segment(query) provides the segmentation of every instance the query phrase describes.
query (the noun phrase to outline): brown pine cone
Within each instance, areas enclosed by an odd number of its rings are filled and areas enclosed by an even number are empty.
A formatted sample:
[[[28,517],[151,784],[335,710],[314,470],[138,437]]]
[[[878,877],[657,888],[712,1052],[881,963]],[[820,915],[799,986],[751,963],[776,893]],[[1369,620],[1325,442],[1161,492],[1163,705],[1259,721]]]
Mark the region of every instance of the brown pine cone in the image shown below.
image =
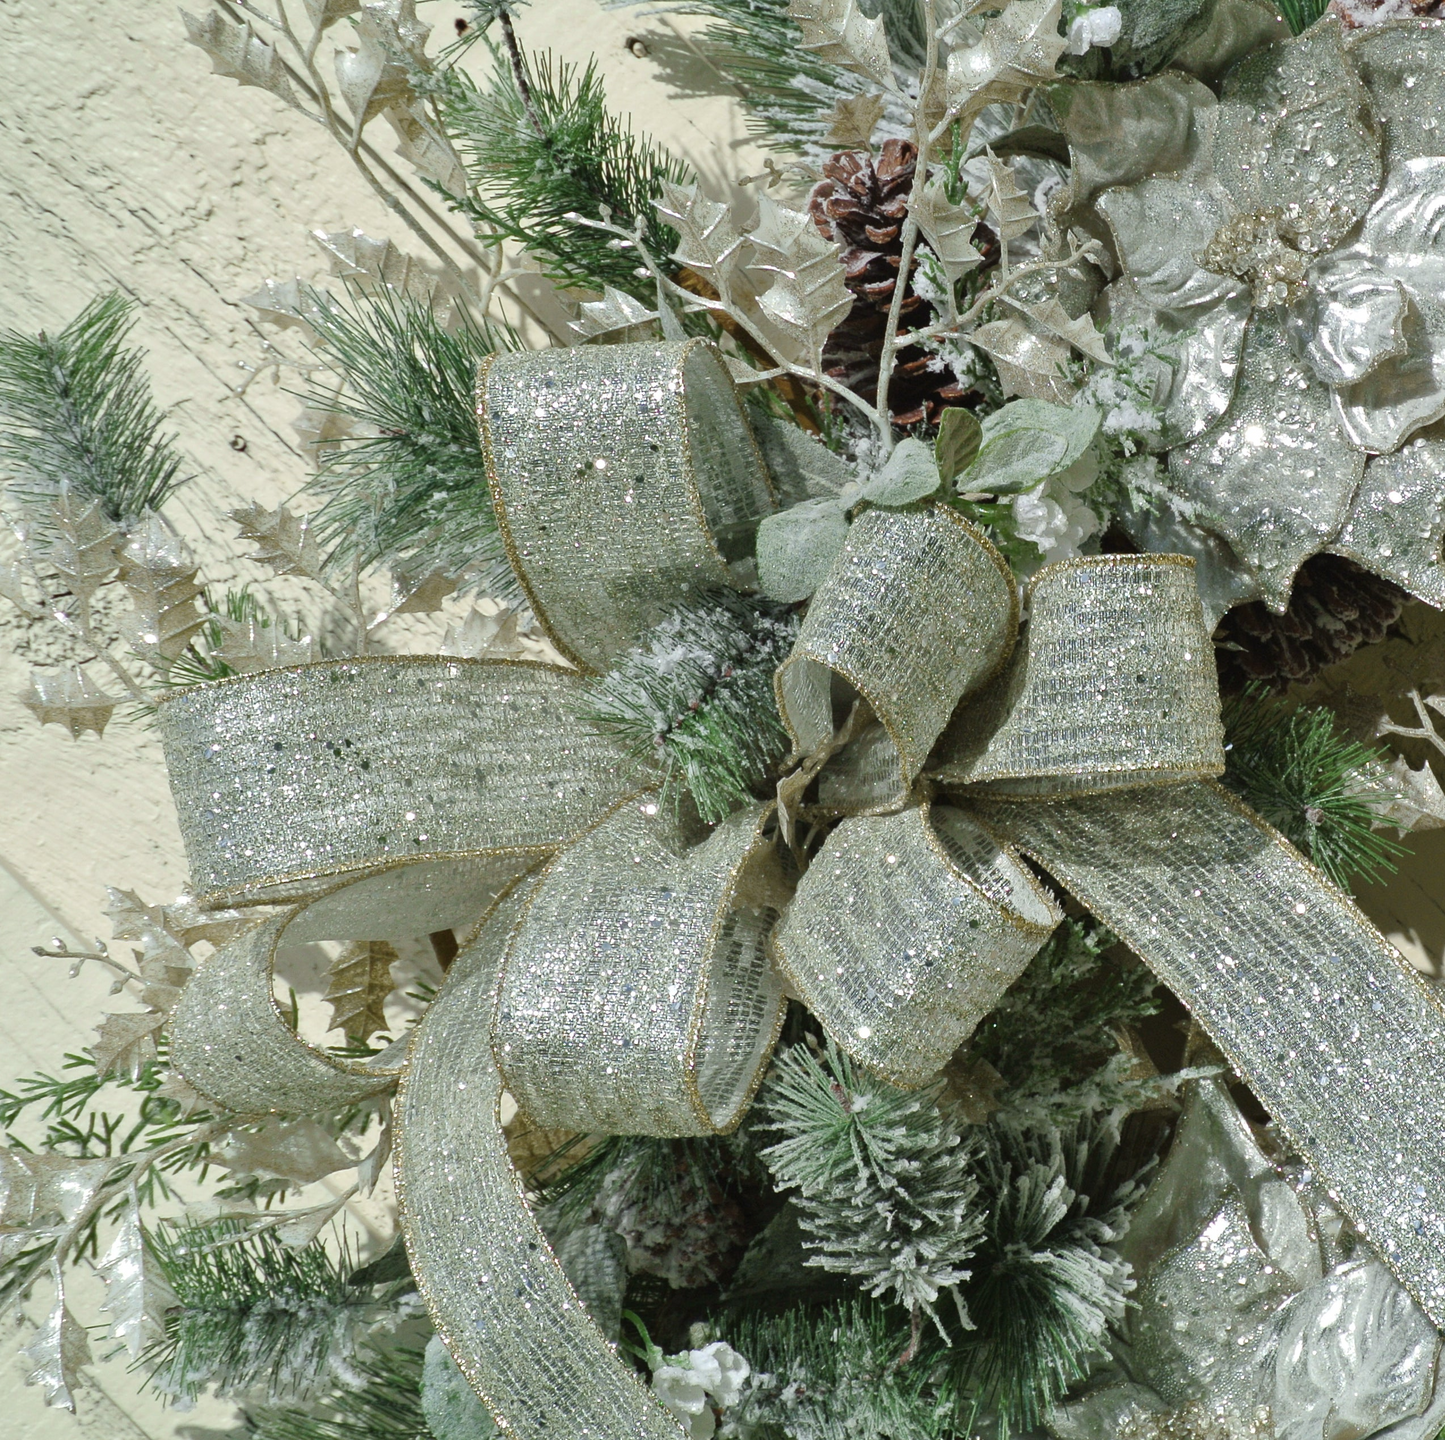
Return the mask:
[[[1237,694],[1253,681],[1277,690],[1312,679],[1320,670],[1348,657],[1361,645],[1379,642],[1399,618],[1408,595],[1397,586],[1340,556],[1320,553],[1307,561],[1297,574],[1287,611],[1280,616],[1258,601],[1236,607],[1227,613],[1213,634],[1221,693]]]
[[[902,232],[918,154],[912,142],[892,138],[884,142],[876,160],[866,151],[837,153],[823,165],[824,178],[810,194],[809,211],[821,235],[841,246],[847,288],[857,297],[850,313],[829,336],[822,355],[826,372],[870,402],[876,401],[879,362],[888,315],[901,268]],[[948,369],[930,370],[930,356],[915,348],[900,353],[889,385],[889,402],[895,424],[936,423],[944,405],[960,403],[964,393]],[[930,323],[931,306],[909,286],[900,310],[900,334]]]

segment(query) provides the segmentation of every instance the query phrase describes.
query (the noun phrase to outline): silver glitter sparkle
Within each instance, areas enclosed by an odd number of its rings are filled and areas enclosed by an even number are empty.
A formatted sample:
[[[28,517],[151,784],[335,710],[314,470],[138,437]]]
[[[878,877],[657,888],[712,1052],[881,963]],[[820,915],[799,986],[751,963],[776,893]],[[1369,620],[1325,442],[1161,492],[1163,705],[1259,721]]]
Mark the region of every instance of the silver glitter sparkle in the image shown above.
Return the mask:
[[[599,669],[680,603],[709,587],[753,588],[756,581],[753,541],[757,523],[775,508],[770,480],[719,354],[708,342],[695,340],[671,344],[610,345],[502,353],[485,361],[478,382],[478,417],[495,507],[508,555],[540,621],[562,653],[585,668]]]
[[[1194,562],[1181,556],[1100,556],[1062,562],[1040,570],[1029,589],[1029,618],[1009,667],[978,699],[961,706],[939,746],[929,771],[941,783],[985,788],[994,793],[1054,794],[1173,782],[1222,773],[1224,760],[1214,657],[1193,577]]]
[[[763,947],[777,909],[749,902],[774,858],[773,846],[761,835],[767,809],[752,806],[729,817],[703,842],[654,798],[631,801],[553,860],[532,892],[507,955],[494,1018],[494,1050],[508,1089],[528,1117],[540,1126],[613,1134],[691,1135],[730,1129],[749,1102],[777,1034],[784,999]]]
[[[260,922],[202,961],[182,992],[170,1025],[170,1062],[187,1083],[213,1103],[242,1116],[271,1113],[308,1114],[338,1110],[394,1087],[399,1069],[337,1058],[305,1044],[281,1015],[272,990],[274,953],[293,911]]]
[[[846,818],[828,837],[799,884],[798,893],[771,941],[777,964],[839,1045],[871,1070],[904,1087],[925,1084],[998,1001],[1063,917],[1048,893],[1013,854],[959,809],[918,805],[895,815]]]
[[[870,509],[853,524],[843,551],[812,601],[793,650],[776,676],[779,707],[800,754],[809,754],[834,734],[832,691],[834,674],[849,683],[868,702],[891,742],[891,751],[874,746],[875,760],[887,762],[887,773],[874,781],[886,804],[901,805],[960,698],[988,679],[1005,660],[1017,632],[1018,605],[1013,576],[997,550],[968,523],[940,507],[917,514]]]
[[[1210,781],[1194,785],[1048,803],[979,802],[979,810],[1002,834],[1048,869],[1130,946],[1186,1004],[1369,1242],[1438,1327],[1445,1324],[1445,1153],[1440,1144],[1440,1115],[1445,1112],[1445,1010],[1419,977],[1348,899],[1247,808]]]
[[[458,1365],[507,1435],[529,1440],[681,1440],[682,1430],[629,1366],[621,1364],[571,1287],[526,1202],[524,1184],[511,1164],[499,1114],[502,1092],[485,1024],[500,960],[526,897],[525,885],[506,897],[472,942],[462,949],[414,1038],[398,1102],[396,1170],[397,1187],[410,1264],[434,1325]]]
[[[296,938],[406,936],[471,922],[500,884],[533,867],[647,781],[617,745],[589,730],[574,714],[581,677],[555,666],[427,657],[377,657],[278,670],[176,691],[160,703],[158,720],[192,877],[202,906],[306,899],[355,880],[335,906],[315,904],[299,920]]]

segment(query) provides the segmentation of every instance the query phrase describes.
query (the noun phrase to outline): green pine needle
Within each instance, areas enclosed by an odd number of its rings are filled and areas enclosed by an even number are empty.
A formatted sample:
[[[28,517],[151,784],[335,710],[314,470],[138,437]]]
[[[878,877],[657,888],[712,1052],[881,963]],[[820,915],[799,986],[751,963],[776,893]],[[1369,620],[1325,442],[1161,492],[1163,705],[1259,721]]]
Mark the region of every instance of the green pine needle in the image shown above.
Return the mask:
[[[460,316],[450,329],[427,302],[382,286],[352,291],[345,300],[312,290],[307,321],[316,335],[319,357],[347,382],[340,397],[318,385],[304,396],[312,407],[352,417],[370,433],[334,443],[308,488],[326,499],[315,521],[318,538],[331,547],[329,561],[395,565],[410,571],[479,572],[482,587],[501,600],[522,603],[502,550],[476,427],[473,395],[478,364],[485,356],[516,343],[509,331]]]
[[[871,79],[800,48],[801,32],[788,12],[788,0],[679,0],[657,7],[672,13],[704,17],[712,22],[692,37],[692,43],[740,96],[756,139],[777,149],[827,155],[838,147],[826,139],[832,109],[838,100],[877,90]],[[917,0],[883,0],[864,9],[884,19],[892,56],[899,64],[921,69],[925,57],[926,37],[922,7]],[[632,7],[637,0],[604,0],[612,8]],[[685,87],[685,76],[675,77]]]
[[[0,331],[0,468],[11,472],[14,493],[43,510],[63,490],[97,503],[112,522],[123,525],[160,506],[186,478],[172,436],[162,433],[164,418],[152,402],[148,383],[142,372],[145,351],[125,346],[133,321],[133,304],[115,291],[90,303],[67,327],[53,334]]]
[[[984,1060],[1001,1075],[1010,1102],[1020,1090],[1032,1096],[1060,1096],[1066,1089],[1095,1076],[1118,1049],[1117,1031],[1157,1012],[1160,1003],[1158,981],[1145,966],[1118,962],[1105,953],[1117,942],[1112,934],[1093,920],[1066,919],[973,1034],[966,1053],[970,1060]]]
[[[809,1252],[807,1263],[851,1278],[869,1294],[901,1304],[916,1320],[924,1314],[940,1326],[939,1293],[964,1280],[983,1225],[975,1203],[978,1187],[972,1173],[973,1152],[937,1107],[938,1088],[907,1092],[862,1075],[829,1040],[821,1062],[805,1043],[794,1045],[777,1059],[759,1103],[768,1121],[762,1128],[782,1137],[760,1153],[780,1189],[792,1191]]]
[[[1226,703],[1224,713],[1227,745],[1225,782],[1344,890],[1358,877],[1373,883],[1382,872],[1395,872],[1394,858],[1409,851],[1371,826],[1375,817],[1361,771],[1379,757],[1374,750],[1348,737],[1328,708],[1305,706],[1294,710],[1258,685]]]
[[[898,1363],[910,1341],[909,1320],[900,1310],[865,1301],[850,1301],[818,1310],[794,1309],[778,1315],[744,1315],[721,1325],[727,1340],[750,1364],[753,1377],[740,1404],[726,1414],[736,1433],[775,1440],[955,1440],[951,1408],[939,1398],[925,1365]]]
[[[1291,30],[1292,35],[1298,35],[1318,21],[1325,13],[1329,6],[1329,0],[1276,0],[1277,8]]]
[[[582,69],[537,54],[522,62],[530,96],[524,100],[508,56],[494,46],[491,86],[485,90],[455,65],[438,72],[434,94],[449,135],[467,167],[474,190],[468,197],[450,197],[454,205],[476,223],[480,237],[487,243],[518,242],[542,263],[545,275],[559,285],[599,290],[606,284],[640,296],[654,294],[653,282],[638,275],[638,256],[606,234],[577,225],[572,215],[632,227],[640,222],[652,256],[662,261],[678,245],[676,234],[659,219],[653,204],[665,181],[686,185],[693,177],[686,164],[646,137],[637,137],[608,110],[602,82],[594,60]]]
[[[1049,1409],[1107,1352],[1109,1328],[1123,1318],[1134,1283],[1129,1265],[1110,1247],[1126,1230],[1130,1209],[1143,1193],[1142,1172],[1120,1184],[1107,1178],[1118,1144],[1118,1130],[1106,1120],[1087,1119],[1067,1127],[1026,1127],[997,1119],[989,1125],[980,1169],[986,1226],[975,1260],[975,1277],[964,1290],[974,1329],[953,1331],[949,1347],[930,1345],[927,1359],[944,1366],[956,1413],[968,1433],[980,1415],[991,1415],[998,1440],[1038,1427]]]
[[[362,1382],[357,1388],[337,1389],[307,1410],[296,1406],[263,1409],[249,1417],[251,1440],[433,1440],[421,1404],[422,1352],[407,1346],[360,1356],[354,1363],[355,1377]]]
[[[590,689],[581,714],[599,732],[618,737],[639,756],[661,765],[665,797],[676,803],[683,791],[690,793],[703,820],[718,822],[766,783],[772,770],[787,754],[789,740],[776,708],[773,674],[792,646],[799,623],[794,613],[776,606],[755,605],[722,591],[692,606],[679,608],[653,629]]]
[[[349,1286],[347,1277],[355,1267],[350,1256],[335,1257],[320,1240],[299,1249],[288,1248],[270,1231],[243,1238],[244,1221],[225,1220],[160,1231],[155,1238],[156,1254],[165,1277],[180,1303],[167,1314],[164,1336],[141,1357],[155,1389],[174,1400],[192,1401],[209,1385],[222,1398],[260,1388],[270,1403],[311,1396],[351,1374],[361,1329],[373,1316],[375,1303],[369,1288]]]

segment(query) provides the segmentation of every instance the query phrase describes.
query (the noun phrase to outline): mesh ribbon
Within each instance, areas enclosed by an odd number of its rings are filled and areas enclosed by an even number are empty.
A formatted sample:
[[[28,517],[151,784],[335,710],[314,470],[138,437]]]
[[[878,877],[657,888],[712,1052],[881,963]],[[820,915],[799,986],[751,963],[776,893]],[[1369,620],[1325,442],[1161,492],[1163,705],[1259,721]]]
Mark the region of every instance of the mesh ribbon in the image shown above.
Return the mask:
[[[829,666],[850,677],[884,721],[890,743],[865,734],[822,771],[818,796],[825,807],[846,795],[863,804],[893,790],[937,737],[946,696],[1009,661],[995,679],[960,707],[933,756],[930,777],[978,792],[1054,794],[1176,782],[1223,771],[1217,680],[1190,559],[1170,556],[1098,556],[1045,567],[1029,589],[1029,619],[1010,655],[1012,618],[991,585],[968,583],[936,555],[920,568],[929,584],[916,584],[909,566],[939,541],[974,557],[973,577],[989,577],[992,547],[971,529],[951,527],[944,511],[922,515],[881,515],[819,593],[827,613],[808,644],[812,613],[778,679],[780,697],[804,695],[816,711],[817,735],[792,721],[801,748],[833,723],[822,704]],[[958,811],[918,807],[891,817],[856,816],[837,826],[808,870],[772,944],[799,995],[842,1047],[870,1068],[899,1084],[924,1084],[994,1005],[1058,923],[1058,913],[1018,860]],[[929,683],[908,690],[909,666],[926,668]],[[946,645],[939,627],[964,635],[967,652]],[[940,689],[938,677],[965,652],[967,660]],[[878,618],[879,611],[909,619],[903,627]]]
[[[1445,1010],[1417,974],[1347,898],[1245,805],[1211,782],[1043,804],[985,802],[979,806],[990,822],[1046,867],[1130,946],[1188,1006],[1351,1218],[1437,1326],[1445,1327],[1445,1152],[1440,1143],[1440,1116],[1445,1113]]]
[[[671,344],[612,345],[500,353],[484,361],[478,383],[478,414],[495,509],[507,553],[541,623],[560,651],[583,667],[599,669],[689,596],[720,585],[748,589],[757,582],[752,540],[758,522],[775,508],[768,475],[720,355],[709,342],[694,340]]]
[[[959,809],[921,805],[890,816],[847,818],[832,832],[800,882],[796,896],[772,939],[777,963],[829,1030],[861,1062],[900,1086],[920,1086],[931,1078],[1018,976],[1063,916],[1048,893],[1010,852]]]
[[[853,775],[853,783],[836,791],[834,798],[852,800],[847,809],[901,806],[958,701],[999,669],[1014,642],[1019,617],[1014,582],[1003,557],[972,525],[942,507],[916,513],[868,510],[853,524],[841,555],[813,599],[792,652],[776,674],[779,709],[800,754],[812,754],[834,734],[833,677],[841,677],[868,703],[887,737],[865,736],[853,754],[834,764],[830,776]]]
[[[171,1063],[187,1082],[213,1104],[240,1115],[301,1114],[338,1110],[392,1088],[400,1071],[388,1052],[370,1062],[341,1060],[313,1048],[299,1038],[282,1015],[274,998],[272,984],[276,949],[298,910],[291,910],[257,923],[201,963],[181,994],[170,1025]]]
[[[414,1039],[398,1103],[396,1169],[403,1228],[412,1270],[437,1330],[459,1367],[509,1436],[604,1440],[679,1440],[682,1431],[632,1371],[619,1361],[580,1303],[527,1206],[523,1182],[510,1163],[499,1112],[502,1090],[483,1017],[490,1008],[498,966],[525,899],[526,886],[506,897],[472,942],[459,953]]]
[[[688,1135],[723,1131],[737,1123],[760,1078],[781,1021],[783,1000],[764,947],[777,913],[772,846],[761,833],[769,811],[752,807],[730,817],[704,842],[686,849],[687,830],[653,800],[630,802],[553,861],[534,890],[508,952],[493,1025],[495,1052],[508,1089],[531,1120],[542,1126],[614,1134]]]
[[[581,681],[573,672],[546,665],[425,657],[377,657],[269,671],[173,692],[158,705],[158,720],[193,883],[204,906],[287,902],[335,893],[306,908],[289,939],[409,936],[472,922],[496,889],[537,864],[646,782],[619,746],[589,730],[573,713]]]

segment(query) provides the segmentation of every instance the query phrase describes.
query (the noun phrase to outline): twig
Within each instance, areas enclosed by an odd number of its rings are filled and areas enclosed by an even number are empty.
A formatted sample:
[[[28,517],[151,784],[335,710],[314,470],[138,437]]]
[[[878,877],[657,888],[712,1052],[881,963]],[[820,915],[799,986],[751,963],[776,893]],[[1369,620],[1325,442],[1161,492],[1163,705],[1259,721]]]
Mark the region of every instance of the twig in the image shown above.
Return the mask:
[[[545,140],[547,133],[536,110],[532,91],[509,11],[504,5],[495,11],[501,27],[515,82],[526,113],[538,138]]]
[[[901,239],[902,244],[897,281],[894,286],[880,354],[876,395],[878,407],[885,420],[878,428],[884,458],[893,450],[892,427],[888,396],[898,343],[898,331],[903,303],[908,286],[919,231],[916,217],[927,181],[930,149],[940,130],[928,131],[921,127],[923,107],[932,90],[937,73],[938,47],[935,0],[923,0],[927,43],[925,64],[919,83],[919,97],[915,119],[918,142],[914,177]]]
[[[1414,706],[1421,728],[1415,728],[1398,725],[1387,717],[1379,723],[1376,733],[1381,736],[1390,735],[1422,740],[1431,744],[1440,752],[1445,753],[1445,743],[1432,721],[1426,702],[1422,697],[1418,688],[1412,688],[1407,693]]]

